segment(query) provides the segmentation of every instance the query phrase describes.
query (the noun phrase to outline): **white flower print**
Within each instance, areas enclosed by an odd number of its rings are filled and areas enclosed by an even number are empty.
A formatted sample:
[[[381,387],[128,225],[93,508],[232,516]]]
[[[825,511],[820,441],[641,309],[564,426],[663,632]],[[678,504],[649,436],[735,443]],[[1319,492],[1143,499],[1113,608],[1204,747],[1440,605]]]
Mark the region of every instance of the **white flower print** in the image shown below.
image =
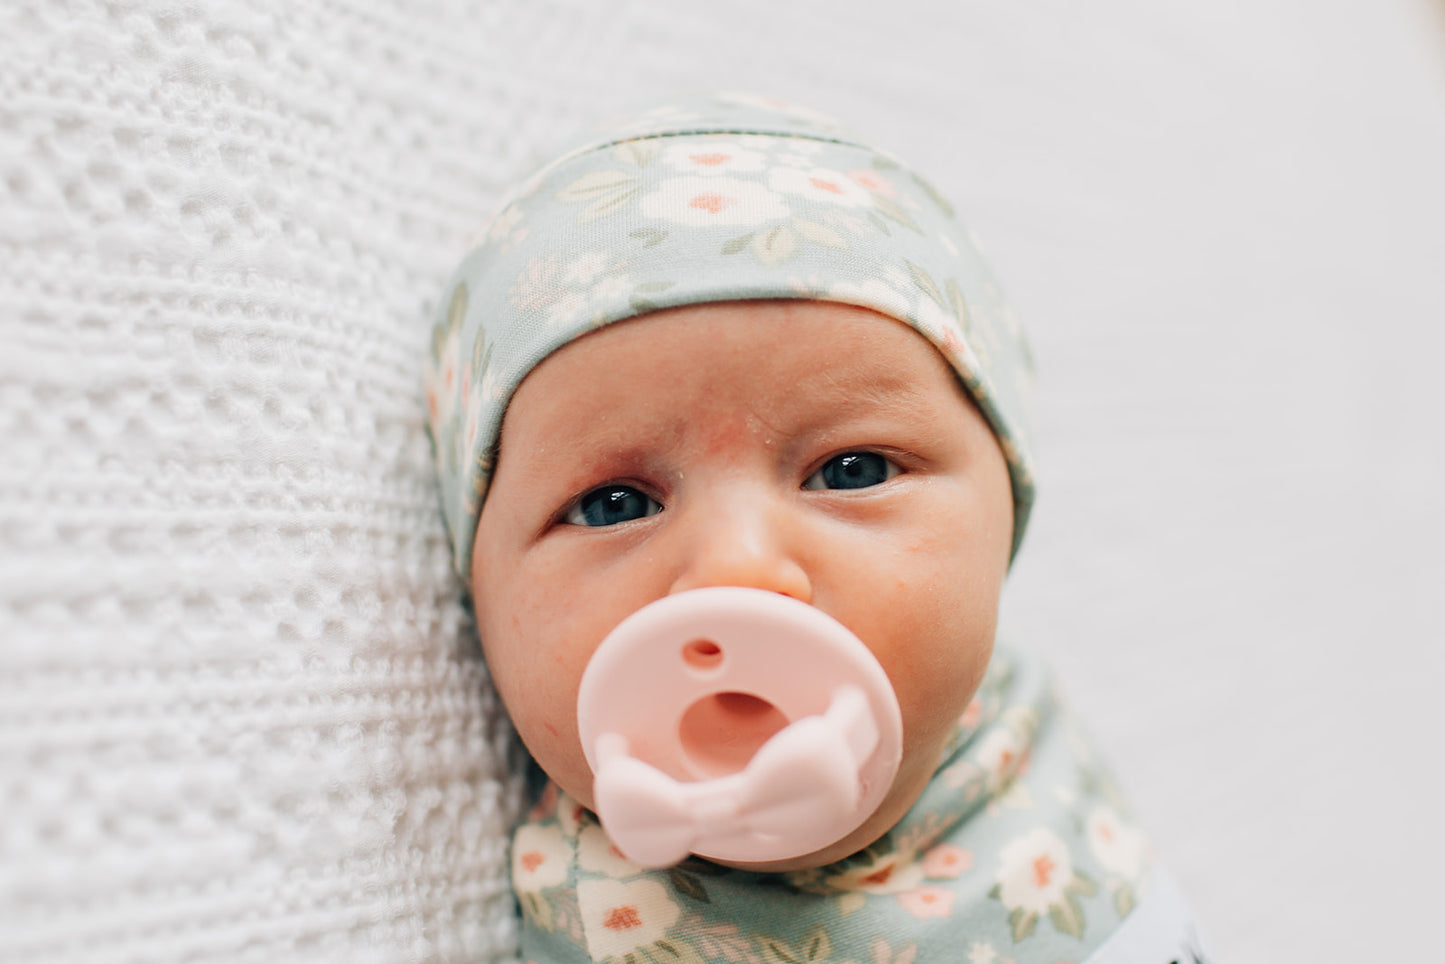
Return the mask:
[[[1011,959],[999,957],[992,944],[985,942],[973,942],[967,955],[969,964],[1012,964]]]
[[[1000,852],[1000,868],[998,876],[998,897],[1007,908],[1041,916],[1047,914],[1052,906],[1062,903],[1066,897],[1066,889],[1074,877],[1072,858],[1065,842],[1049,828],[1041,827],[1010,842]]]
[[[583,254],[571,261],[562,272],[563,283],[579,285],[589,285],[606,271],[610,260],[605,251],[592,251]]]
[[[537,893],[547,888],[558,886],[566,881],[570,852],[560,827],[554,825],[523,824],[512,839],[512,878],[514,887],[521,893]]]
[[[789,208],[779,194],[758,183],[727,176],[704,176],[690,175],[667,179],[658,184],[657,188],[640,199],[640,211],[644,217],[665,220],[692,226],[715,225],[756,225],[783,218],[789,214]]]
[[[774,163],[785,167],[802,168],[808,168],[816,166],[816,155],[822,150],[822,144],[817,141],[797,139],[789,139],[787,149],[773,157]]]
[[[956,892],[948,888],[937,886],[925,886],[898,894],[896,898],[900,905],[916,918],[923,919],[947,917],[951,915]]]
[[[618,958],[663,939],[680,915],[680,909],[669,897],[662,884],[652,879],[623,882],[605,879],[586,879],[578,883],[577,896],[587,950],[593,960],[602,961],[608,958]]]
[[[998,880],[988,895],[1002,902],[1009,910],[1009,924],[1015,943],[1032,934],[1045,915],[1058,932],[1082,938],[1086,928],[1085,914],[1078,896],[1098,893],[1098,887],[1092,880],[1075,870],[1068,846],[1054,831],[1046,827],[1041,827],[1011,841],[1000,851]]]
[[[550,304],[555,298],[562,267],[559,259],[553,256],[535,255],[525,264],[509,292],[509,301],[514,307],[524,310],[540,308]]]
[[[964,339],[957,317],[941,307],[932,297],[925,295],[917,301],[914,318],[919,330],[942,347],[946,354],[956,357],[968,368],[975,371],[982,367],[972,345]]]
[[[589,289],[590,300],[595,304],[602,304],[610,302],[627,295],[633,290],[634,282],[627,274],[612,274],[597,280]]]
[[[486,240],[495,243],[500,241],[515,229],[523,218],[523,211],[519,205],[511,205],[504,209],[492,220],[485,233]]]
[[[893,183],[876,171],[868,169],[856,169],[846,172],[850,179],[875,193],[888,197],[895,197],[899,191]]]
[[[891,286],[875,278],[866,278],[860,281],[838,282],[827,289],[827,299],[865,306],[902,319],[908,315],[908,298]]]
[[[577,860],[583,870],[616,879],[621,879],[637,875],[643,869],[622,855],[599,824],[590,824],[581,830],[578,840]]]
[[[556,327],[574,320],[578,312],[586,306],[587,300],[583,294],[575,291],[569,291],[556,299],[549,307],[544,322],[548,327]]]
[[[439,425],[450,420],[454,414],[458,372],[460,361],[460,339],[457,330],[452,330],[447,335],[441,348],[439,357],[435,360],[429,387],[431,407],[432,424]]]
[[[935,879],[940,878],[954,879],[972,867],[973,854],[970,850],[951,843],[943,843],[935,846],[924,854],[922,865],[926,877]]]
[[[802,169],[793,167],[779,167],[769,171],[768,186],[774,190],[787,194],[797,194],[811,201],[827,203],[847,208],[852,208],[872,205],[872,195],[869,190],[839,171],[823,168]]]
[[[1137,879],[1143,868],[1146,850],[1146,839],[1140,831],[1122,821],[1114,810],[1106,805],[1100,805],[1092,811],[1086,821],[1086,836],[1091,851],[1105,869],[1130,881]]]
[[[1028,744],[1010,727],[999,726],[989,730],[980,741],[976,754],[977,762],[985,774],[988,791],[993,795],[1010,782],[1022,763]]]
[[[759,171],[763,168],[764,155],[756,151],[748,150],[735,142],[720,138],[697,138],[670,145],[662,154],[663,162],[688,174],[711,176]]]

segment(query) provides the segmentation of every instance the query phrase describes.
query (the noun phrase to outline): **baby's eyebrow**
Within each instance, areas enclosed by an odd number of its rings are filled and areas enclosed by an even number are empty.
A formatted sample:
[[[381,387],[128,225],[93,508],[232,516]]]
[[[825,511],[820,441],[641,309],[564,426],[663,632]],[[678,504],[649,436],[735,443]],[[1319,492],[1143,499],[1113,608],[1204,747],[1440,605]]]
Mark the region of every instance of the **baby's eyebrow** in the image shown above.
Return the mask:
[[[901,405],[918,405],[924,400],[927,394],[916,379],[907,378],[893,371],[872,372],[860,378],[854,372],[848,378],[840,378],[830,370],[825,369],[820,373],[830,393],[873,407],[891,407]]]

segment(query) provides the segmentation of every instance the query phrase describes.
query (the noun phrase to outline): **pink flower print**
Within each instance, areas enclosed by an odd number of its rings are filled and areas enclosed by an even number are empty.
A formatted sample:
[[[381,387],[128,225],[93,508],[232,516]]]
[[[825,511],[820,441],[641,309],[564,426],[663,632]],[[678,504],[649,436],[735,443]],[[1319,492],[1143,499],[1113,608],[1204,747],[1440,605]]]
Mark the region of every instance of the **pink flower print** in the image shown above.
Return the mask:
[[[849,208],[873,205],[872,196],[868,190],[839,171],[823,168],[802,169],[790,167],[778,167],[769,172],[768,186],[774,190],[787,194],[799,195],[809,200]]]
[[[910,942],[902,946],[895,955],[885,940],[881,937],[874,937],[871,947],[874,964],[913,964],[917,956],[918,946],[915,942]]]
[[[945,918],[951,915],[955,893],[948,888],[936,886],[926,886],[898,894],[897,899],[900,905],[917,919]]]
[[[879,856],[872,863],[859,867],[851,868],[843,873],[828,877],[826,883],[839,891],[859,891],[867,893],[896,893],[914,888],[922,881],[923,869],[915,862],[905,862],[901,854],[891,853]]]
[[[1048,828],[1040,828],[1011,842],[1000,851],[999,898],[1006,907],[1040,915],[1047,914],[1051,906],[1062,903],[1066,895],[1066,888],[1073,878],[1072,858],[1064,841]]]
[[[923,867],[924,875],[929,878],[955,878],[972,867],[973,857],[971,850],[952,844],[940,844],[927,851],[923,858]]]
[[[688,139],[670,146],[663,154],[663,162],[688,174],[710,176],[758,171],[763,167],[764,155],[756,151],[748,150],[729,140],[703,137]]]
[[[614,957],[620,958],[665,939],[680,915],[680,908],[671,900],[661,882],[649,879],[624,882],[607,879],[584,879],[578,883],[577,893],[586,947],[593,960],[599,961]]]
[[[1033,933],[1041,919],[1046,917],[1059,932],[1081,937],[1086,927],[1083,908],[1077,896],[1095,894],[1098,889],[1095,883],[1076,871],[1067,844],[1050,828],[1040,827],[1011,841],[1000,851],[997,883],[989,892],[990,897],[1000,900],[1009,911],[1009,920],[1013,938],[1016,942]]]
[[[514,835],[512,850],[512,885],[521,893],[537,893],[544,889],[565,883],[571,853],[560,828],[555,825],[524,824]]]
[[[1113,809],[1105,805],[1100,805],[1091,812],[1086,822],[1086,835],[1090,849],[1105,869],[1130,881],[1138,880],[1146,858],[1147,844],[1145,837],[1139,830],[1124,823]]]
[[[882,196],[891,198],[897,196],[897,188],[888,180],[875,171],[868,169],[857,169],[846,172],[849,178],[871,191]]]
[[[661,181],[657,188],[640,199],[640,211],[644,217],[665,220],[692,226],[715,225],[754,225],[785,218],[790,212],[781,195],[760,184],[731,177],[719,176],[682,176]]]

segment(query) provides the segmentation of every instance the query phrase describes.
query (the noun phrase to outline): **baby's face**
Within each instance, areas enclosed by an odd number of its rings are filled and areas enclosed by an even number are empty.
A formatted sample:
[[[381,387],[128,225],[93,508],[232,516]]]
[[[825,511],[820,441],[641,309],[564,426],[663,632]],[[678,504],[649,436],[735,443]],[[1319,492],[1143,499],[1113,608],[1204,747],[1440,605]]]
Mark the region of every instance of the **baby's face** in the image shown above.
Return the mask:
[[[1009,557],[1013,509],[1007,468],[993,436],[939,353],[907,326],[862,308],[809,301],[758,301],[700,305],[663,311],[601,329],[555,352],[524,379],[504,418],[499,459],[480,519],[471,576],[480,634],[495,683],[524,742],[544,770],[571,796],[592,807],[591,773],[579,741],[575,709],[580,677],[598,643],[626,616],[667,594],[707,586],[741,586],[776,591],[810,603],[843,623],[870,648],[889,676],[902,710],[905,755],[894,785],[876,812],[853,834],[824,851],[758,869],[780,870],[823,864],[865,847],[898,821],[929,781],[953,726],[975,691],[991,654],[999,596]]]

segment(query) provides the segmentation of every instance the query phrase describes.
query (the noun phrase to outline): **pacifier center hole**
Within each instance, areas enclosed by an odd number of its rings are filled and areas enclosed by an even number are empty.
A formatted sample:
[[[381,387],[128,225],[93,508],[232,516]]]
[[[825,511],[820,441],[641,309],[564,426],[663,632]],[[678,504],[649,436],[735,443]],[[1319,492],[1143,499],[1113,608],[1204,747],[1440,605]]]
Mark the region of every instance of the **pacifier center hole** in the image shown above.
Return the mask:
[[[699,639],[688,643],[683,648],[682,654],[684,663],[696,671],[707,672],[720,668],[723,658],[722,648],[712,640]]]
[[[745,692],[730,691],[711,694],[696,701],[684,712],[679,725],[680,744],[687,758],[702,779],[725,776],[742,770],[760,747],[775,734],[788,725],[788,720],[778,708],[766,700]]]

